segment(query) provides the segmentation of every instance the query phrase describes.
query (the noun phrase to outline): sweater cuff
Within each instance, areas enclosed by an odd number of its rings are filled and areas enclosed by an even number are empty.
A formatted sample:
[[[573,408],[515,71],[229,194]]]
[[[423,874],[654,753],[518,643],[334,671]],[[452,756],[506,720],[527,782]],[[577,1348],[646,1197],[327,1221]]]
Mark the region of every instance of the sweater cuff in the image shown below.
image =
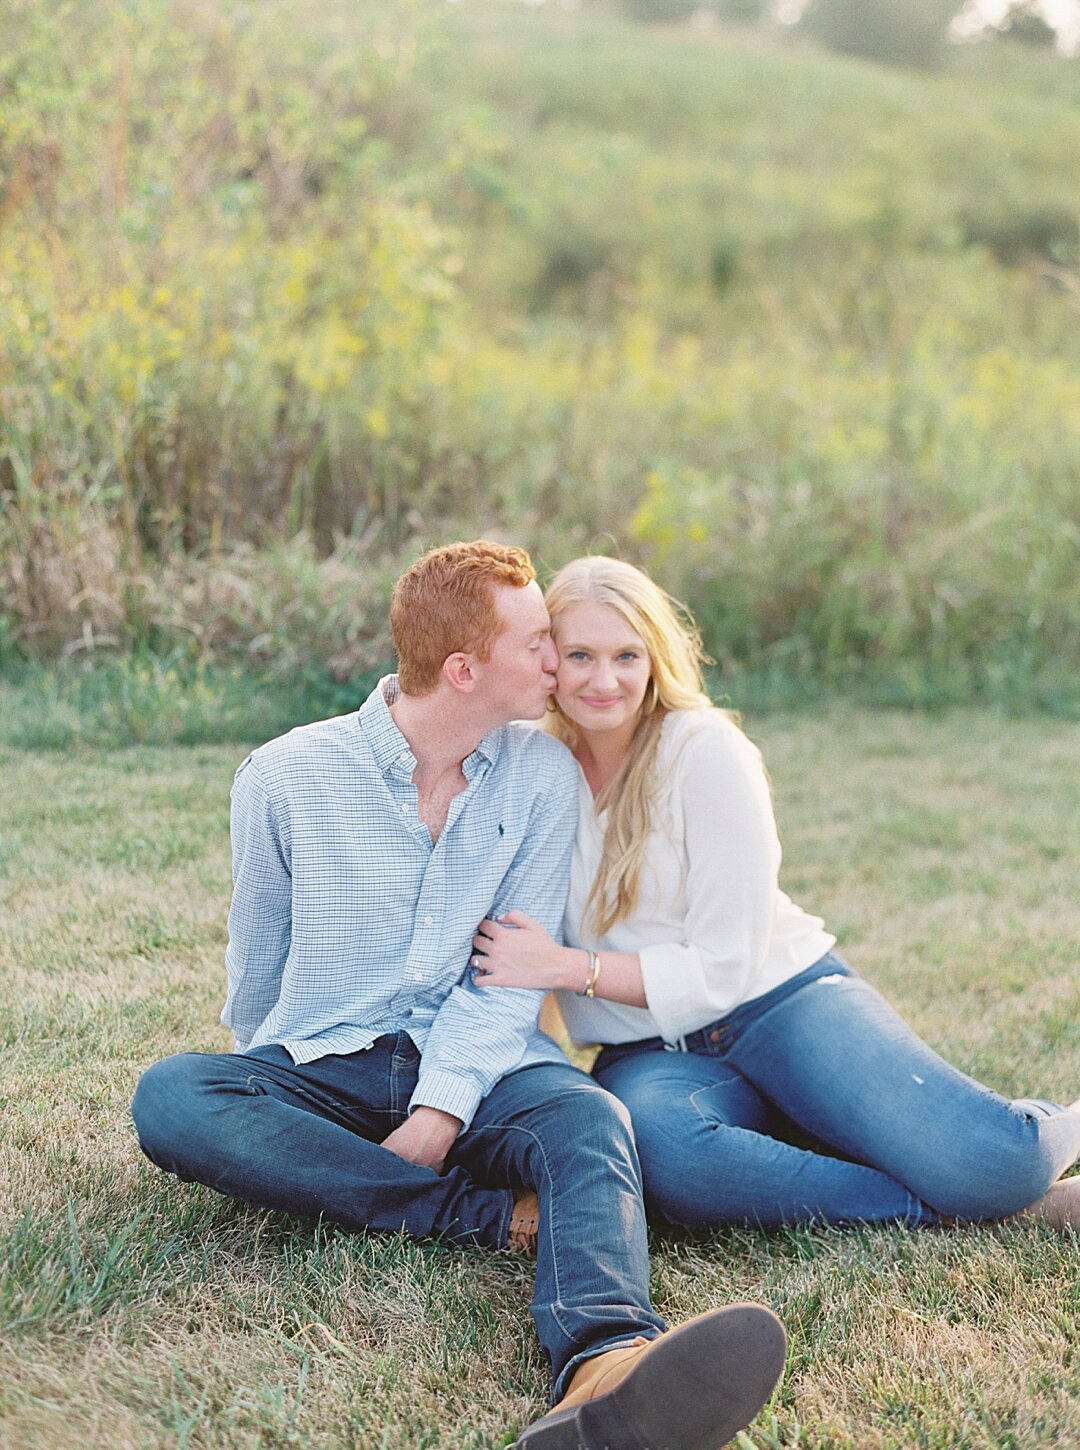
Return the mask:
[[[435,1069],[421,1075],[409,1104],[409,1113],[419,1107],[429,1107],[438,1109],[460,1119],[464,1129],[468,1128],[484,1094],[474,1078],[442,1069]]]

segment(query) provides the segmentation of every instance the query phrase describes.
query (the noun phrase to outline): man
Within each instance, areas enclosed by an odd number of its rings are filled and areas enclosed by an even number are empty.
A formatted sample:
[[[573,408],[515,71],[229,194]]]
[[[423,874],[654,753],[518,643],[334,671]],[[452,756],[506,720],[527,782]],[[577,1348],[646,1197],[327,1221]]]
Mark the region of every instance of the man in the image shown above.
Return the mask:
[[[236,772],[232,814],[234,892],[229,920],[227,1023],[237,1039],[233,1054],[182,1054],[154,1065],[137,1086],[133,1112],[144,1152],[163,1169],[263,1207],[327,1218],[350,1229],[402,1230],[455,1243],[535,1249],[538,1264],[532,1315],[552,1368],[556,1408],[521,1436],[523,1450],[610,1446],[614,1450],[713,1450],[751,1420],[771,1390],[784,1362],[784,1334],[771,1312],[749,1304],[705,1314],[669,1334],[649,1303],[640,1173],[625,1111],[535,1029],[540,994],[522,991],[485,992],[471,980],[471,940],[478,921],[516,907],[559,931],[576,810],[577,770],[569,754],[548,734],[510,721],[543,715],[557,661],[542,596],[524,551],[481,541],[431,550],[395,586],[390,618],[401,669],[382,681],[356,714],[301,728],[256,750]]]

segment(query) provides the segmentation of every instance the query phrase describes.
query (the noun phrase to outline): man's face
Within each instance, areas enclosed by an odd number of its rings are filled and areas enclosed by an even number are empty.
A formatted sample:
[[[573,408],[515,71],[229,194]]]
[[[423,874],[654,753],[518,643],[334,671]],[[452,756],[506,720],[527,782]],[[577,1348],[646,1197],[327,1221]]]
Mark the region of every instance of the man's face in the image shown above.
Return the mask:
[[[489,660],[481,664],[480,688],[494,723],[504,723],[513,719],[536,719],[544,714],[548,698],[554,690],[558,655],[551,637],[549,616],[539,586],[534,581],[520,588],[509,585],[498,586],[495,591],[495,606],[502,622],[502,628],[494,643]]]

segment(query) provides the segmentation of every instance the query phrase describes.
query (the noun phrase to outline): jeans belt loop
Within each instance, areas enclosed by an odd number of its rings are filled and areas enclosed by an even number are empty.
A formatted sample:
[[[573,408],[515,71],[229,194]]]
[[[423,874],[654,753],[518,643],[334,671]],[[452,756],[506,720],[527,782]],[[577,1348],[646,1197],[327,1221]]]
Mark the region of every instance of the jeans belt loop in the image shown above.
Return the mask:
[[[664,1047],[666,1051],[677,1052],[686,1052],[689,1050],[685,1036],[680,1036],[672,1042],[664,1041]]]

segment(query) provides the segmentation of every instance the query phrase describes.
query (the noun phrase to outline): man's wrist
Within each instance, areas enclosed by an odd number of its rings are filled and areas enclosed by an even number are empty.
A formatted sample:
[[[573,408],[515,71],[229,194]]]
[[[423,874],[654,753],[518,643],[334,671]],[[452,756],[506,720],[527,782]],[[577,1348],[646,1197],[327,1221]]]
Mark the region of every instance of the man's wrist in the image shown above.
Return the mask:
[[[462,1130],[463,1124],[461,1119],[441,1109],[429,1106],[418,1106],[410,1112],[408,1120],[417,1123],[418,1130],[422,1126],[429,1131],[443,1131],[451,1133],[456,1138]]]

